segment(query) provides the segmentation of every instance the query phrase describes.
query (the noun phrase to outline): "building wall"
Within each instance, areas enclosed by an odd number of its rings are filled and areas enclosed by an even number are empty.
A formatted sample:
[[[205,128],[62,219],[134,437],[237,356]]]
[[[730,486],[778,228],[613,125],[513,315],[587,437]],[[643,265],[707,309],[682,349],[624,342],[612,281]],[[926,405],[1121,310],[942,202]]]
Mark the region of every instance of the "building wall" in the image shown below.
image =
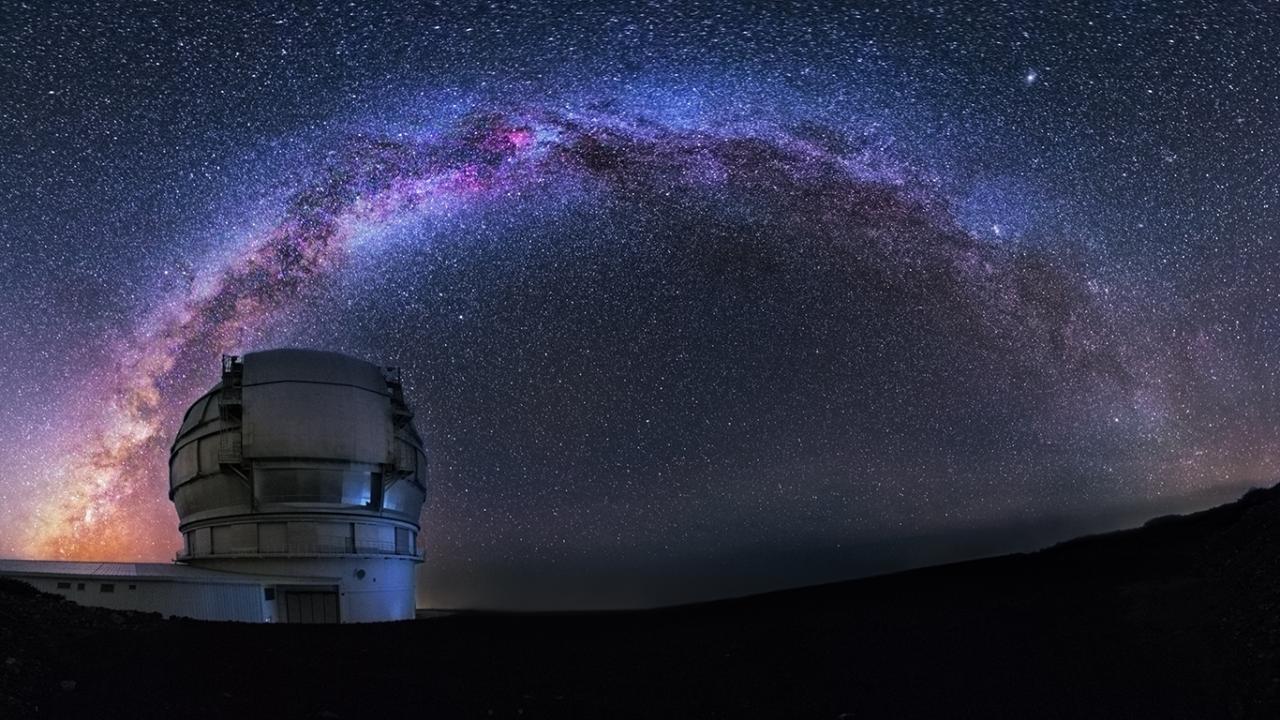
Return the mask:
[[[158,612],[164,615],[208,620],[254,622],[272,622],[275,602],[265,600],[264,586],[254,583],[228,583],[182,582],[161,579],[93,576],[10,575],[43,591],[59,595],[83,605],[122,610]]]
[[[215,570],[276,576],[294,575],[303,578],[336,578],[338,585],[341,623],[372,622],[413,619],[416,611],[415,584],[416,562],[410,559],[370,557],[296,558],[206,558],[190,564]]]

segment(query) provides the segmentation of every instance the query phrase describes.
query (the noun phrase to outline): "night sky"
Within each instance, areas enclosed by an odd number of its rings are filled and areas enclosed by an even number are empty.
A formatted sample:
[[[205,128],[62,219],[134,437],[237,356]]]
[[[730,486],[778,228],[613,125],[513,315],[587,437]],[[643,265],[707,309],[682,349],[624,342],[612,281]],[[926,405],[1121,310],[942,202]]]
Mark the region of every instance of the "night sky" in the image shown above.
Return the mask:
[[[282,346],[325,348],[400,367],[431,457],[420,603],[441,606],[614,607],[731,595],[1037,545],[1216,502],[1276,480],[1280,462],[1280,237],[1280,8],[1271,3],[706,3],[335,3],[321,10],[271,3],[2,3],[0,7],[0,430],[0,556],[170,560],[181,543],[167,493],[167,449],[187,405],[219,379],[219,355]]]

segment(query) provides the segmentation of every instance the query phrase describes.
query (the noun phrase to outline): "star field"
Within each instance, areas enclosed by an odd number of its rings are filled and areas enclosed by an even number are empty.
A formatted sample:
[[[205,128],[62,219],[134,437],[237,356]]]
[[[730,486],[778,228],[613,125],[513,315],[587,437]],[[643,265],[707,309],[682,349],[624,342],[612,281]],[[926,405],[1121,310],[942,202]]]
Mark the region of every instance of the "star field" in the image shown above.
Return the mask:
[[[1008,3],[758,4],[369,4],[220,6],[5,3],[0,30],[0,284],[5,298],[0,451],[0,552],[33,557],[169,559],[180,541],[167,492],[167,446],[188,403],[217,381],[219,355],[282,346],[328,348],[400,367],[433,463],[422,535],[428,557],[420,600],[436,605],[634,606],[745,592],[1024,547],[1210,503],[1277,478],[1278,194],[1280,13],[1196,3]]]

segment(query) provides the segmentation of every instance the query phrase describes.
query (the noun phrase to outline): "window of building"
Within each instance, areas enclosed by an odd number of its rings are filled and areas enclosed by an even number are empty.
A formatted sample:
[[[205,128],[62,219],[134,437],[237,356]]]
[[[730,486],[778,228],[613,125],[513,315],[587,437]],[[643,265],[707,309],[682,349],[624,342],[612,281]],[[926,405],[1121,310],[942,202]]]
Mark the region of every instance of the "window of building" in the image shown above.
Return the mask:
[[[84,590],[85,588],[85,583],[77,583],[77,585],[76,589],[79,590]]]
[[[71,582],[58,582],[56,587],[59,589],[70,589],[71,585]]]
[[[135,584],[130,584],[128,587],[129,590],[135,590],[137,589],[137,585]]]
[[[100,587],[100,591],[104,593],[113,593],[115,590],[115,585],[110,583],[103,583]]]
[[[264,588],[264,599],[267,601],[275,601],[275,588]]]

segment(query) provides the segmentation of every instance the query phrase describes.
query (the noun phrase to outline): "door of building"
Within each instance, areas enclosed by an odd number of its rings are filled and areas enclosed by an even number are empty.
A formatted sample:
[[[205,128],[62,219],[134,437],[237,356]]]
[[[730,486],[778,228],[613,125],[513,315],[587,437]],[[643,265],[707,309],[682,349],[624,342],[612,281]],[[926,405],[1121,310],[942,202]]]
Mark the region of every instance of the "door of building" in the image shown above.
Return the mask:
[[[337,591],[295,590],[284,591],[285,623],[339,623],[339,610],[338,595]]]

